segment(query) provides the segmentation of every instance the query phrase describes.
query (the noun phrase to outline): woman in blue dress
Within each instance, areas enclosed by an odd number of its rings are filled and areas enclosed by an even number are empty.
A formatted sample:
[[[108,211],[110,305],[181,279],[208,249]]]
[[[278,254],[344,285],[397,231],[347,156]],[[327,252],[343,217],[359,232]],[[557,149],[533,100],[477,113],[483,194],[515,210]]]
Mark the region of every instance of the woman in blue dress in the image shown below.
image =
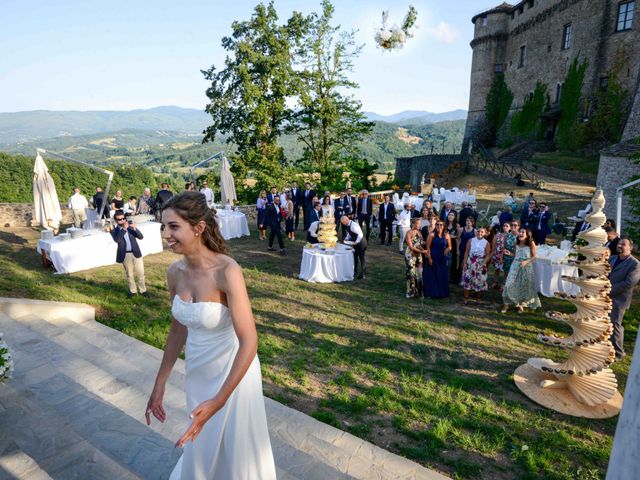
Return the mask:
[[[458,236],[459,248],[459,267],[457,271],[456,279],[456,283],[460,283],[462,276],[462,272],[464,268],[463,261],[465,255],[467,242],[475,237],[475,220],[472,216],[466,217],[465,225],[460,228]]]
[[[259,234],[259,240],[266,240],[266,229],[264,224],[266,215],[267,197],[266,190],[261,190],[258,198],[256,202],[257,217],[257,221]]]
[[[435,226],[435,230],[428,236],[426,244],[426,262],[423,268],[423,280],[424,296],[432,298],[445,298],[449,296],[449,271],[447,259],[451,249],[451,238],[444,228],[444,221],[438,220]]]

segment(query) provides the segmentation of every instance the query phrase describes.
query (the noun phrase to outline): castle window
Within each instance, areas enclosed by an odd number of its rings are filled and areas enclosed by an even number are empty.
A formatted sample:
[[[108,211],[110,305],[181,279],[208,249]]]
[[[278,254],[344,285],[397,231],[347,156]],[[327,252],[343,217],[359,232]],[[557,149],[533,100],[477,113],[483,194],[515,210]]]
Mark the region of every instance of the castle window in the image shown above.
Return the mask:
[[[634,13],[635,1],[629,1],[631,2],[622,3],[618,5],[618,13],[616,31],[624,31],[632,29],[632,22]]]
[[[487,26],[488,22],[488,18],[485,16],[486,17],[482,17],[482,26]]]
[[[573,28],[571,23],[567,23],[569,24],[564,25],[563,31],[562,48],[563,50],[567,50],[571,47],[572,37],[572,32]]]
[[[608,86],[608,76],[603,76],[601,77],[600,78],[599,87],[601,91],[606,91]]]
[[[533,8],[534,4],[534,0],[529,0],[528,4],[528,8]]]
[[[562,93],[562,89],[563,85],[562,83],[558,83],[556,87],[556,92],[555,97],[554,104],[558,104],[560,100]]]
[[[523,67],[525,63],[526,50],[526,46],[521,46],[520,49],[520,53],[518,67],[519,68]]]
[[[494,66],[494,72],[497,73],[503,73],[503,64],[500,63],[496,63]]]

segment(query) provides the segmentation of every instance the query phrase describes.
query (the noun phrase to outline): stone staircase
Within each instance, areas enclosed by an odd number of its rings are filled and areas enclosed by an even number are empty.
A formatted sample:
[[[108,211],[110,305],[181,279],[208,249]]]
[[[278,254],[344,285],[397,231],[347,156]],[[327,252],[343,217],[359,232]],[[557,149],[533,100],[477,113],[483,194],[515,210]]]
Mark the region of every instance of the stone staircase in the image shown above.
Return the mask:
[[[185,362],[178,360],[166,389],[165,403],[168,419],[163,425],[155,421],[151,428],[144,423],[144,411],[162,355],[161,351],[96,322],[93,308],[83,305],[28,300],[0,299],[0,329],[13,351],[16,368],[13,379],[0,387],[0,479],[167,479],[181,452],[172,446],[185,429],[187,416],[183,387]],[[271,438],[279,480],[306,479],[442,479],[446,477],[269,399],[265,399]]]

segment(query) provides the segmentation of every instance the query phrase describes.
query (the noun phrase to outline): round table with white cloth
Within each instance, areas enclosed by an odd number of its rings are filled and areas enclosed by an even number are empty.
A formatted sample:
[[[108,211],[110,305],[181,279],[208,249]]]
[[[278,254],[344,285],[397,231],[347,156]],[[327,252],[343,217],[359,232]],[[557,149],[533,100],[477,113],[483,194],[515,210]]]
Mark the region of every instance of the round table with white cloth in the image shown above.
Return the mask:
[[[250,234],[246,215],[240,212],[232,210],[221,209],[217,211],[216,217],[223,237],[226,241],[227,240],[244,236],[249,236]]]
[[[334,248],[324,250],[316,244],[314,247],[304,247],[299,278],[309,282],[326,283],[352,281],[354,277],[354,263],[353,250],[345,245],[339,244]]]
[[[544,245],[537,246],[536,259],[534,263],[538,292],[547,297],[553,297],[555,292],[565,293],[569,295],[576,295],[580,293],[580,289],[575,285],[562,279],[563,274],[565,276],[578,277],[578,268],[566,263],[570,252],[556,247]]]

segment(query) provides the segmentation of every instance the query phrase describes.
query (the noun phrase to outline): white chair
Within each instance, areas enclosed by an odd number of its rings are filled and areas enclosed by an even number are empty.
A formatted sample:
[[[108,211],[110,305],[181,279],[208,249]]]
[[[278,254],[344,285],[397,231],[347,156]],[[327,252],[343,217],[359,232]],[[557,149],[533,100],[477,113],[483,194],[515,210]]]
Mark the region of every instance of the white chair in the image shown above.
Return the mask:
[[[487,204],[487,205],[486,209],[482,210],[479,211],[478,222],[479,224],[481,220],[482,220],[487,223],[488,223],[490,219],[489,214],[490,216],[490,204]]]

